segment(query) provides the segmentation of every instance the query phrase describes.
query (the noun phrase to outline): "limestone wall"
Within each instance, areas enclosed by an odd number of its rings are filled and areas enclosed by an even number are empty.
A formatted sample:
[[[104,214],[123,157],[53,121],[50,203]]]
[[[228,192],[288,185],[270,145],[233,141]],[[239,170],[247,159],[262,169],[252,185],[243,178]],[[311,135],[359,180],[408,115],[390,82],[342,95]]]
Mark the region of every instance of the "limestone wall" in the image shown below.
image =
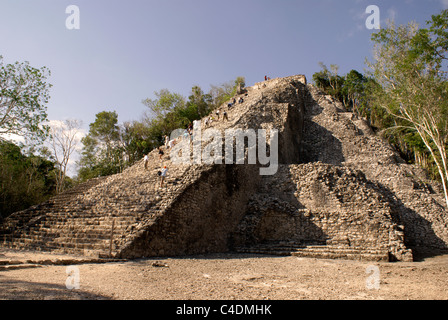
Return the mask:
[[[292,241],[308,244],[312,243],[343,246],[369,249],[385,249],[389,251],[393,260],[412,260],[412,253],[404,244],[404,233],[401,226],[397,225],[393,218],[391,209],[388,203],[376,189],[375,185],[366,180],[365,176],[360,172],[353,171],[347,168],[336,167],[319,163],[312,164],[283,166],[275,177],[266,178],[263,191],[254,196],[246,216],[242,221],[239,227],[239,232],[235,235],[238,245],[246,245],[268,241]]]
[[[135,237],[131,239],[122,247],[117,255],[125,258],[147,256],[179,255],[228,251],[231,246],[229,235],[235,228],[245,213],[248,200],[257,190],[260,180],[257,166],[244,165],[218,165],[213,166],[202,172],[201,176],[180,195],[176,199],[153,224],[148,225],[141,229]]]
[[[323,94],[313,86],[308,85],[308,98],[302,143],[302,161],[312,163],[317,161],[338,166],[345,166],[352,169],[361,171],[369,181],[375,184],[378,191],[391,208],[391,213],[394,219],[398,224],[403,226],[406,246],[414,247],[448,249],[448,214],[439,183],[429,180],[425,171],[416,166],[407,164],[392,147],[379,135],[375,134],[364,119],[350,112],[346,112],[341,104],[329,96]]]

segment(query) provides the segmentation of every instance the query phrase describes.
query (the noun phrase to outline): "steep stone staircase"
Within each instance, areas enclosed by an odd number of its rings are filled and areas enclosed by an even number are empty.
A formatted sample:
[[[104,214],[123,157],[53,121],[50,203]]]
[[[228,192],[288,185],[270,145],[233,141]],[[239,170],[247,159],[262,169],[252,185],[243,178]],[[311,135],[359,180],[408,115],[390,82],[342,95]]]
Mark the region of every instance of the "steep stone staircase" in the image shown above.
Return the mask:
[[[145,170],[143,161],[119,175],[93,179],[61,194],[44,203],[14,214],[7,218],[0,229],[0,241],[4,247],[15,249],[23,249],[97,257],[111,257],[116,250],[121,238],[127,237],[141,223],[148,223],[151,219],[155,221],[170,200],[174,199],[181,186],[179,182],[185,174],[185,168],[181,166],[171,167],[170,177],[161,189],[157,172],[163,164],[170,166],[169,158],[159,159],[157,152],[151,152],[149,167]]]
[[[3,240],[5,247],[19,249],[24,248],[37,250],[56,251],[63,253],[69,251],[85,254],[84,249],[97,249],[99,246],[99,241],[89,242],[94,234],[102,240],[102,235],[98,228],[93,227],[94,223],[104,229],[108,227],[102,222],[85,213],[75,214],[81,211],[81,205],[83,210],[89,210],[86,206],[78,201],[77,199],[90,189],[104,182],[105,178],[93,179],[55,197],[46,202],[8,217],[0,230],[0,239]],[[93,226],[89,232],[81,233],[75,233],[71,232],[75,226],[82,223]]]
[[[61,211],[65,206],[79,195],[81,195],[91,188],[105,180],[105,178],[99,178],[95,179],[92,179],[71,189],[52,198],[46,202],[32,207],[26,210],[15,213],[9,216],[0,227],[0,235],[6,243],[6,239],[12,239],[16,233],[32,228],[35,225],[43,221],[47,213]]]

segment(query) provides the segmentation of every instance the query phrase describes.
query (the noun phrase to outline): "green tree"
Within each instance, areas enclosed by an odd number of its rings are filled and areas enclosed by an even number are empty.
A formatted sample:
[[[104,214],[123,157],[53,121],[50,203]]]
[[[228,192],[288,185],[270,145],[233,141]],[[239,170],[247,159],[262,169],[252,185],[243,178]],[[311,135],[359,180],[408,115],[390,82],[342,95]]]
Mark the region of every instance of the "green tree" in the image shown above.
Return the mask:
[[[375,44],[374,53],[374,61],[368,63],[372,70],[372,76],[381,87],[374,92],[377,103],[390,115],[395,119],[396,124],[392,129],[412,131],[418,134],[412,138],[418,137],[424,145],[436,167],[443,186],[446,202],[448,207],[448,174],[447,151],[448,127],[448,88],[446,64],[448,47],[448,31],[448,10],[444,10],[441,14],[433,16],[431,21],[426,22],[430,27],[426,29],[419,29],[418,25],[414,23],[396,26],[392,23],[386,28],[371,36]]]
[[[115,111],[111,112],[104,111],[97,114],[94,122],[89,125],[89,132],[81,141],[83,144],[81,158],[78,163],[79,167],[79,176],[81,180],[86,180],[94,177],[111,175],[119,172],[124,168],[123,157],[124,150],[121,142],[120,129],[118,123],[118,115]]]
[[[105,112],[105,111],[97,114],[94,122],[89,125],[89,135],[98,142],[100,154],[101,157],[105,159],[112,160],[113,150],[117,146],[116,142],[118,141],[120,133],[118,123],[118,115],[115,111],[113,112]]]
[[[321,61],[319,64],[322,70],[313,74],[313,81],[316,86],[321,90],[327,94],[332,95],[336,99],[343,103],[346,107],[348,102],[346,94],[345,96],[343,90],[345,80],[346,79],[338,74],[339,70],[339,66],[334,64],[330,65],[330,69],[324,64]]]
[[[129,166],[133,164],[159,145],[160,141],[159,140],[160,134],[158,134],[154,137],[154,132],[153,127],[145,125],[143,122],[135,121],[124,123],[122,130],[121,137],[123,145],[128,160]]]
[[[157,99],[148,99],[143,100],[143,104],[149,108],[149,114],[146,114],[144,121],[153,125],[156,123],[161,127],[161,136],[170,132],[178,127],[179,120],[179,112],[185,108],[185,98],[181,95],[177,93],[172,93],[167,89],[163,89],[154,93]]]
[[[186,104],[186,108],[183,110],[181,110],[181,116],[187,119],[188,123],[201,118],[205,116],[211,112],[212,108],[212,99],[211,94],[205,94],[202,89],[198,86],[194,86],[191,91],[191,95],[190,95]]]
[[[345,77],[344,84],[343,83],[342,95],[346,98],[344,99],[349,100],[345,103],[349,105],[349,109],[358,114],[362,113],[365,101],[365,97],[367,80],[364,75],[355,70],[351,70]]]
[[[154,116],[160,118],[162,118],[168,114],[176,109],[183,108],[185,105],[185,98],[181,95],[176,93],[172,93],[167,89],[163,89],[157,92],[153,92],[157,99],[150,99],[148,98],[143,100],[143,104],[149,108],[152,113],[150,116]]]
[[[42,125],[47,119],[46,105],[50,97],[49,92],[51,85],[46,83],[47,78],[51,72],[45,67],[38,69],[31,67],[28,62],[21,63],[17,62],[13,64],[4,64],[2,55],[0,58],[0,135],[6,134],[10,134],[22,136],[29,140],[43,141],[48,135],[49,126]]]
[[[54,175],[55,168],[54,163],[41,156],[37,156],[31,153],[23,155],[23,148],[7,141],[0,141],[0,219],[5,218],[12,213],[23,210],[46,200],[50,197],[55,194],[56,186]]]

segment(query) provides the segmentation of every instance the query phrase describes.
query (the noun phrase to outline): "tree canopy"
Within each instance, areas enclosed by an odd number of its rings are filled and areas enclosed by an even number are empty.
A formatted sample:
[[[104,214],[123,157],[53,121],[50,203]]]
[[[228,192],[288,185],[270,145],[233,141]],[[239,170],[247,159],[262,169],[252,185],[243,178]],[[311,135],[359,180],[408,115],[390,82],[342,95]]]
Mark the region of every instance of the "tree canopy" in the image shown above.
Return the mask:
[[[0,141],[0,219],[5,217],[14,212],[19,211],[46,200],[51,196],[55,194],[56,188],[56,184],[54,172],[56,170],[53,162],[42,156],[31,153],[24,155],[22,147],[18,146],[11,142],[4,141]]]
[[[9,134],[21,136],[29,140],[34,140],[43,141],[48,135],[49,127],[44,124],[47,120],[47,109],[46,105],[50,99],[49,92],[51,85],[47,83],[47,78],[51,72],[45,67],[38,69],[30,66],[28,62],[9,64],[4,64],[2,55],[0,56],[0,140],[2,135]]]
[[[387,27],[372,35],[372,40],[375,44],[374,53],[374,61],[369,63],[372,76],[379,85],[372,93],[373,97],[378,105],[384,109],[394,119],[395,124],[389,129],[411,137],[407,142],[415,142],[415,147],[419,145],[424,147],[438,173],[444,189],[447,206],[448,206],[448,162],[447,155],[448,133],[448,73],[446,61],[448,60],[448,10],[444,10],[441,14],[432,16],[431,20],[427,21],[428,28],[421,28],[415,23],[397,26],[392,23]]]
[[[81,181],[100,176],[106,176],[120,172],[123,168],[123,150],[120,138],[121,138],[120,128],[118,124],[118,114],[114,111],[110,112],[104,111],[97,114],[94,122],[89,125],[89,133],[80,141],[84,144],[81,157],[78,163],[80,167],[79,174]]]
[[[448,10],[444,10],[427,21],[427,28],[421,28],[415,23],[396,26],[393,22],[371,36],[374,47],[373,61],[366,61],[371,70],[363,75],[354,69],[344,76],[338,74],[339,67],[333,64],[329,70],[322,62],[319,66],[323,69],[313,75],[313,82],[325,93],[330,94],[343,103],[346,108],[364,117],[394,145],[408,161],[415,161],[426,168],[433,178],[438,178],[442,183],[448,207],[448,162],[447,155],[448,133],[448,17]]]

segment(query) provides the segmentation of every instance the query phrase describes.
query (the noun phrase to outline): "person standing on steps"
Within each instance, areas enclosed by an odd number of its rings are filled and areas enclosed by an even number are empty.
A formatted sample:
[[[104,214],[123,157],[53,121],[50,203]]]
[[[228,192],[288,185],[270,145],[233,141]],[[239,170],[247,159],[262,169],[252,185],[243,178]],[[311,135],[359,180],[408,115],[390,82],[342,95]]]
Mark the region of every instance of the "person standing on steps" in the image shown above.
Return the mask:
[[[161,161],[164,154],[163,150],[162,150],[160,146],[158,149],[159,157],[159,158]]]
[[[189,132],[186,128],[183,134],[182,140],[184,140],[185,138],[185,140],[189,138]]]
[[[144,158],[144,167],[146,171],[148,168],[149,159],[147,153]]]
[[[170,140],[168,144],[168,148],[171,150],[174,146],[176,144],[176,140],[175,139],[171,139],[173,140]]]
[[[205,120],[205,126],[206,128],[210,126],[213,120],[212,120],[213,118],[209,116],[209,118],[208,116]]]
[[[163,166],[165,167],[161,170],[160,177],[161,179],[160,183],[160,187],[163,187],[163,183],[167,175],[168,170],[166,166]]]
[[[223,111],[223,121],[226,120],[228,121],[228,116],[226,111]]]

